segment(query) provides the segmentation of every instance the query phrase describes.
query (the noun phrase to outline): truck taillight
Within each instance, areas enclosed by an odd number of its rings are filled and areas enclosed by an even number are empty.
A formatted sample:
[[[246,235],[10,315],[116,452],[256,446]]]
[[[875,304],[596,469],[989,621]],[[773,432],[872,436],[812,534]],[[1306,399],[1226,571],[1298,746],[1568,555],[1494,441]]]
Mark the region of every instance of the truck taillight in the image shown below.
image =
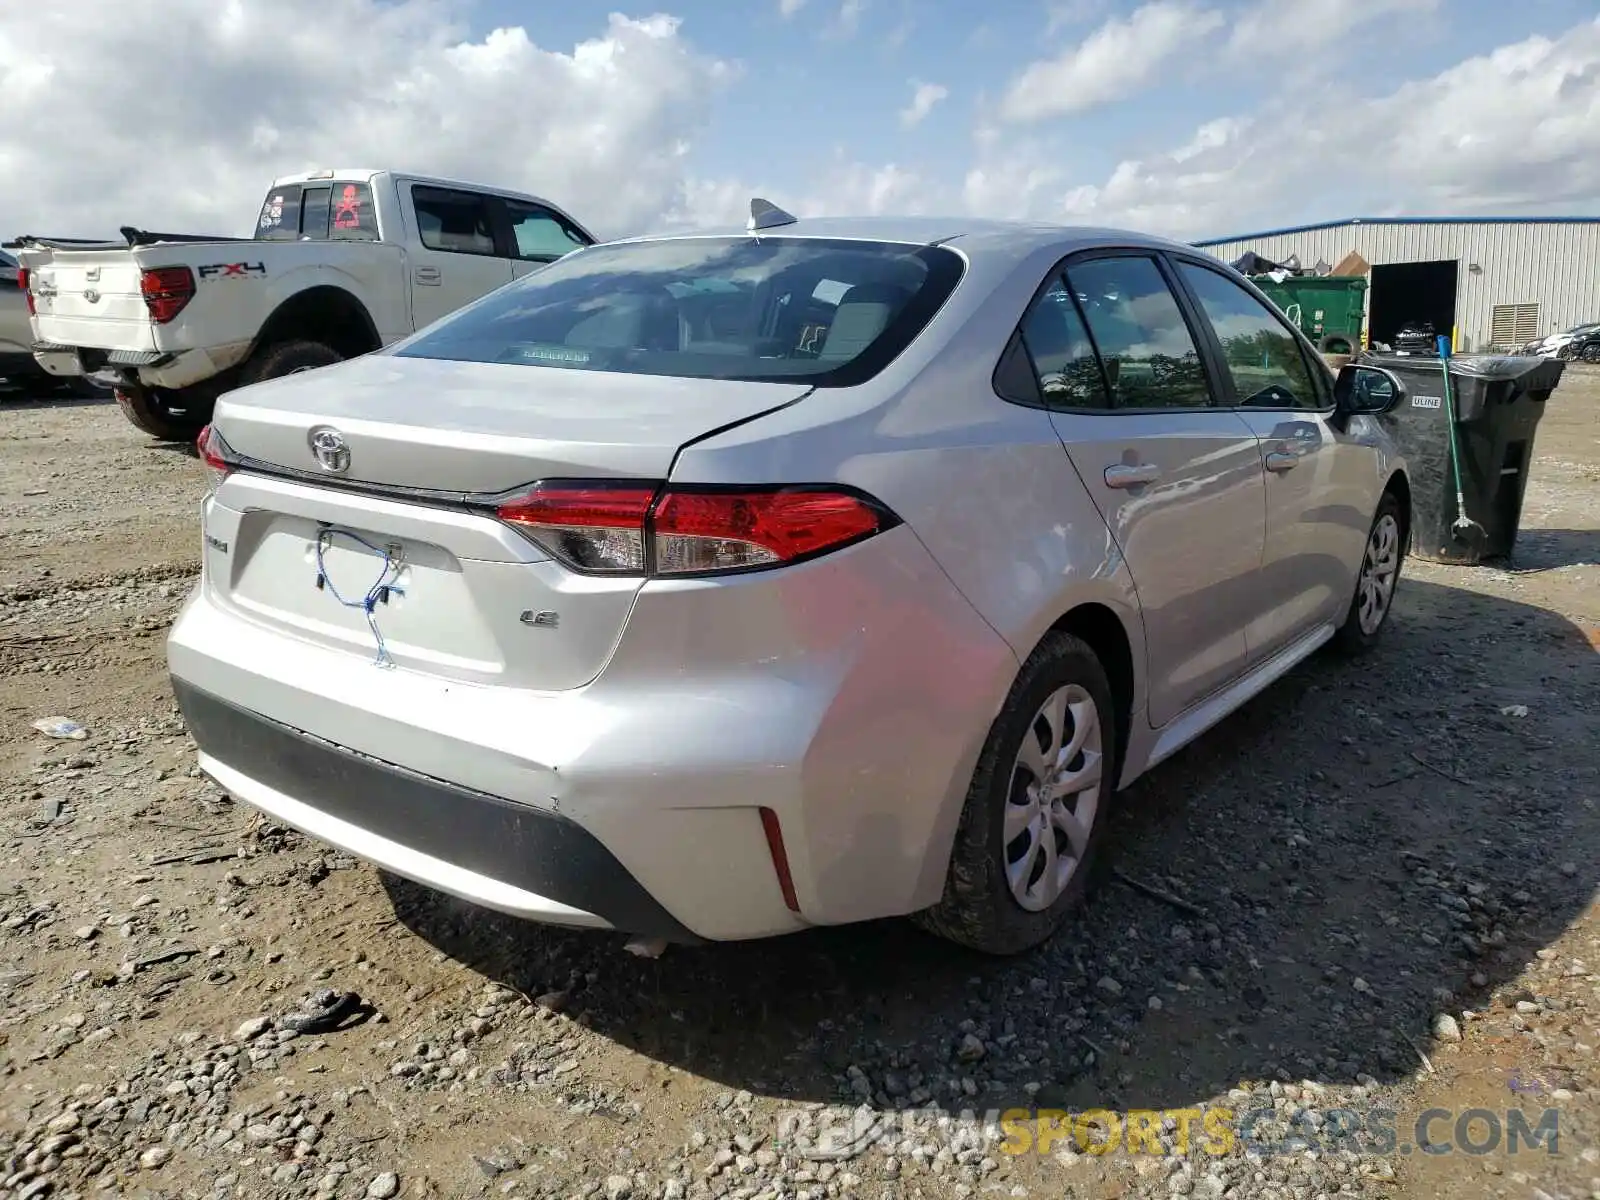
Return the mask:
[[[587,573],[668,577],[702,576],[774,567],[809,559],[847,546],[899,524],[898,518],[877,501],[851,489],[825,486],[729,487],[686,486],[668,487],[647,483],[563,482],[541,484],[495,505],[496,516],[514,526],[567,567]]]
[[[152,320],[159,324],[168,323],[180,313],[195,294],[195,281],[191,269],[185,266],[144,269],[141,273],[141,292]]]
[[[17,284],[24,297],[27,311],[30,316],[36,315],[35,301],[30,286],[30,269],[25,267],[19,267],[17,271]]]

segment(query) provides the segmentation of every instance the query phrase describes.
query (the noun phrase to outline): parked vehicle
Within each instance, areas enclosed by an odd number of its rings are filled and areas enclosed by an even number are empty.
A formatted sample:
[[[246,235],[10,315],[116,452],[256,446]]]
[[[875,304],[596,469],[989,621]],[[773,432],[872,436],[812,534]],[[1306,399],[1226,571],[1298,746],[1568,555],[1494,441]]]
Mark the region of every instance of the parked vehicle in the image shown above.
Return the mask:
[[[1522,355],[1555,357],[1569,361],[1579,359],[1592,362],[1600,361],[1600,349],[1595,349],[1600,343],[1600,323],[1585,323],[1568,329],[1527,344],[1519,351]]]
[[[199,444],[215,485],[204,507],[203,575],[169,635],[171,679],[205,771],[235,798],[399,874],[484,906],[538,920],[680,941],[752,938],[897,914],[986,953],[1018,953],[1047,939],[1084,895],[1113,794],[1323,647],[1369,651],[1386,628],[1410,523],[1408,474],[1381,416],[1406,398],[1392,372],[1351,364],[1335,375],[1270,301],[1217,259],[1177,243],[1131,234],[970,221],[797,219],[756,200],[748,229],[627,240],[584,249],[384,350],[328,369],[228,392]]]
[[[1569,343],[1561,348],[1560,356],[1570,360],[1579,360],[1590,363],[1600,363],[1600,325],[1577,334]]]
[[[1403,324],[1396,333],[1392,343],[1392,352],[1397,354],[1416,355],[1438,355],[1437,336],[1433,325],[1428,322],[1411,321]]]
[[[122,242],[98,243],[29,237],[17,239],[33,302],[34,355],[47,371],[58,376],[90,375],[113,387],[128,418],[158,439],[193,438],[209,419],[217,396],[229,388],[323,366],[369,353],[595,239],[571,217],[540,197],[388,171],[338,170],[286,176],[272,183],[255,223],[255,236],[241,239],[162,234],[124,227]]]
[[[51,395],[66,391],[88,391],[88,388],[64,386],[62,382],[44,372],[34,358],[31,349],[32,339],[21,274],[16,259],[0,250],[0,386],[29,395]]]

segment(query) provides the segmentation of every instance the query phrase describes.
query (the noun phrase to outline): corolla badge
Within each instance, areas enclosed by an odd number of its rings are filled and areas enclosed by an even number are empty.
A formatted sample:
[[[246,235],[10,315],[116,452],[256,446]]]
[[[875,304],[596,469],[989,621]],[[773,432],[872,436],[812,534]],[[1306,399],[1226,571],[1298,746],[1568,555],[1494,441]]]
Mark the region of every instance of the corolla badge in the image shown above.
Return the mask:
[[[337,430],[328,426],[316,426],[309,431],[308,444],[319,466],[326,471],[339,474],[349,468],[351,456],[349,447],[343,435]]]

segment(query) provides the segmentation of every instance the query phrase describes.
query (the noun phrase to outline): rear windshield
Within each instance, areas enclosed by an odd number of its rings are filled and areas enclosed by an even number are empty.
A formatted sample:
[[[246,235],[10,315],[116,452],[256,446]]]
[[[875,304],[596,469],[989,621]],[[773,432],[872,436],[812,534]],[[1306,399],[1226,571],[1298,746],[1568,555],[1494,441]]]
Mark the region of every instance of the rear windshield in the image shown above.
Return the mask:
[[[896,243],[754,236],[729,238],[685,238],[613,244],[581,249],[423,330],[391,351],[399,356],[699,378],[781,381],[800,378],[817,385],[848,386],[875,375],[918,335],[961,279],[964,260],[949,249]]]
[[[269,190],[259,215],[255,234],[256,240],[376,241],[378,232],[370,188],[365,182],[319,181],[315,183],[282,185]]]

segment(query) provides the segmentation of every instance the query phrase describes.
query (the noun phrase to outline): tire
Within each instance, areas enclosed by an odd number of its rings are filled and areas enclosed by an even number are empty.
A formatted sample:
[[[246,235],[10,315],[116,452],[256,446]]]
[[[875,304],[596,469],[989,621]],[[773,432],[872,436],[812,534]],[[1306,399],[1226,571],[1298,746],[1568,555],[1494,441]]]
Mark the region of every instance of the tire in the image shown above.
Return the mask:
[[[154,388],[134,387],[115,389],[115,398],[128,420],[140,430],[161,441],[194,441],[210,419],[215,400],[197,388],[174,392]]]
[[[1600,343],[1587,345],[1582,352],[1582,357],[1583,361],[1593,364],[1600,364]]]
[[[1348,657],[1366,653],[1380,640],[1389,618],[1400,580],[1409,533],[1407,517],[1396,495],[1386,490],[1380,500],[1369,531],[1351,602],[1344,621],[1333,639],[1334,649]],[[1365,614],[1368,602],[1381,597],[1381,605],[1374,624]],[[1386,575],[1388,581],[1386,593],[1375,581],[1376,593],[1369,589],[1369,574],[1379,579]],[[1392,554],[1392,570],[1380,571],[1380,564],[1388,562]],[[1382,530],[1386,523],[1392,523],[1389,538],[1384,538]]]
[[[1110,687],[1103,666],[1088,645],[1070,634],[1049,634],[1023,666],[981,752],[958,825],[943,893],[939,903],[913,916],[913,921],[931,933],[991,956],[1016,955],[1045,943],[1081,904],[1093,878],[1118,762],[1117,728]],[[1076,863],[1052,900],[1048,886],[1032,898],[1041,907],[1026,907],[1013,891],[1007,860],[1019,857],[1018,850],[1027,838],[1026,849],[1047,844],[1024,832],[1008,846],[1004,830],[1008,811],[1030,806],[1032,799],[1026,786],[1030,773],[1020,757],[1025,737],[1036,736],[1047,700],[1064,696],[1081,717],[1092,711],[1094,727],[1076,758],[1065,763],[1087,783],[1092,761],[1088,751],[1097,737],[1099,743],[1098,780],[1061,805],[1083,815],[1088,801],[1093,809],[1087,814],[1087,834],[1077,844]],[[1070,749],[1069,733],[1086,730],[1084,722],[1057,724]],[[1036,855],[1022,854],[1043,886]],[[1066,835],[1047,825],[1057,848]],[[1030,804],[1012,803],[1027,796]]]
[[[1355,340],[1346,335],[1336,334],[1329,334],[1321,338],[1318,344],[1319,352],[1324,354],[1353,355],[1355,351]]]
[[[291,374],[335,364],[343,360],[343,356],[325,344],[305,339],[297,339],[272,344],[258,348],[245,364],[241,373],[241,386],[261,382]]]

